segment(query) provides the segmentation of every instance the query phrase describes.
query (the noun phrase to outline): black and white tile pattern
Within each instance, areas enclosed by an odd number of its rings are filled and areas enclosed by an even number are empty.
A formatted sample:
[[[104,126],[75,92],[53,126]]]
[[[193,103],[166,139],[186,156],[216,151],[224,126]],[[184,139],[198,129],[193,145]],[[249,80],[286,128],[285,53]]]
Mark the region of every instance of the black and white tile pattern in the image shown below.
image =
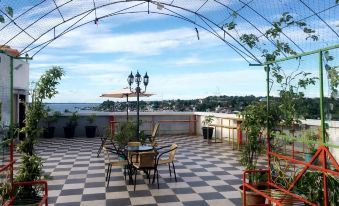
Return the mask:
[[[129,185],[124,179],[122,167],[113,167],[111,175],[110,185],[107,189],[105,186],[105,170],[104,157],[103,153],[97,159],[97,152],[100,142],[99,138],[82,138],[66,139],[62,138],[46,139],[41,139],[38,145],[37,152],[41,155],[45,162],[44,167],[45,172],[51,176],[52,180],[49,180],[49,201],[50,205],[62,206],[88,206],[86,205],[96,206],[113,205],[111,206],[136,205],[151,205],[168,206],[173,205],[178,206],[183,205],[188,206],[219,205],[228,206],[241,205],[240,195],[238,188],[241,183],[242,173],[242,169],[237,159],[239,158],[239,151],[232,150],[232,146],[227,143],[209,144],[200,137],[186,136],[168,136],[159,138],[159,145],[162,146],[174,143],[178,144],[178,149],[175,163],[177,175],[177,183],[169,174],[168,167],[164,165],[159,167],[160,175],[160,189],[158,189],[156,184],[148,184],[146,176],[138,174],[137,181],[136,192],[133,191],[133,185]]]

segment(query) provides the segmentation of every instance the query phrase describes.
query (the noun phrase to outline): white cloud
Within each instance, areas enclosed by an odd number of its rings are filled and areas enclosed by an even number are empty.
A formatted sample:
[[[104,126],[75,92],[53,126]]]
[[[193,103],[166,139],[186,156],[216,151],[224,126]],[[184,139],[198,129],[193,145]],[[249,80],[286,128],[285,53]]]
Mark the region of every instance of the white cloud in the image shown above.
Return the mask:
[[[265,72],[262,70],[255,70],[241,69],[236,71],[214,72],[205,72],[184,74],[156,75],[152,75],[150,81],[147,91],[156,94],[152,97],[146,100],[178,99],[187,99],[200,98],[215,94],[217,87],[222,95],[265,95]],[[85,82],[81,85],[75,85],[72,87],[65,87],[62,85],[68,85],[69,81],[74,81],[74,78],[68,80],[64,80],[60,86],[60,94],[51,101],[56,102],[101,102],[105,100],[99,97],[101,94],[112,89],[118,89],[128,85],[123,80],[123,75],[117,76],[108,74],[106,75],[93,75],[89,78],[91,82]],[[93,83],[95,86],[89,86]]]
[[[90,27],[86,27],[72,32],[63,36],[63,38],[54,42],[51,47],[67,49],[77,49],[81,52],[88,53],[126,53],[134,55],[153,55],[158,54],[166,50],[181,47],[190,46],[192,43],[197,41],[195,31],[191,28],[182,28],[153,32],[142,32],[123,34],[115,34],[105,28],[101,29]],[[217,43],[205,33],[207,32],[201,32],[201,35],[205,37],[201,39],[201,44],[213,45]]]
[[[198,65],[210,63],[211,61],[204,60],[200,58],[196,57],[185,57],[187,58],[179,59],[174,59],[172,63],[174,65],[179,66],[194,65]]]

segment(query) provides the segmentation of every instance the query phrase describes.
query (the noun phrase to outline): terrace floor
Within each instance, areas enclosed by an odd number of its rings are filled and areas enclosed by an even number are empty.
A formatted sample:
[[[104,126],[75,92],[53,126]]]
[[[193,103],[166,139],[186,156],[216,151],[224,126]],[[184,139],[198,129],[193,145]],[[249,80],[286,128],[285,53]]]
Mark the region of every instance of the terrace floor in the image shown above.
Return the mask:
[[[49,180],[49,205],[66,206],[89,205],[93,206],[110,205],[115,205],[119,206],[128,205],[192,205],[196,206],[209,205],[221,205],[226,206],[241,205],[240,194],[238,190],[242,176],[242,169],[237,160],[239,156],[239,152],[232,149],[228,143],[209,144],[200,137],[186,136],[164,136],[159,138],[159,146],[168,145],[172,143],[178,144],[178,148],[175,165],[177,174],[177,182],[170,178],[168,167],[164,165],[159,167],[160,175],[159,180],[161,189],[157,189],[157,185],[148,184],[147,176],[137,175],[137,181],[136,192],[133,191],[133,185],[128,185],[124,178],[122,168],[118,167],[113,168],[111,177],[110,186],[106,189],[105,182],[105,171],[104,156],[103,152],[97,159],[97,152],[100,142],[99,138],[82,138],[66,139],[62,138],[46,139],[41,139],[38,145],[37,151],[45,161],[44,166],[44,171],[51,176],[52,180]]]

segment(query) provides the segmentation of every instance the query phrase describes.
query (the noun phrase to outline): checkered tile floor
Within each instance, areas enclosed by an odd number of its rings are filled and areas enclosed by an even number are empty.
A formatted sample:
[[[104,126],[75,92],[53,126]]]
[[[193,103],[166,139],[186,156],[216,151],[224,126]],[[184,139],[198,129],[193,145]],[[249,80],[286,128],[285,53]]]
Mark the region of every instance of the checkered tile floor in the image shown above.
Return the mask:
[[[187,205],[199,206],[206,205],[219,205],[228,206],[241,205],[240,195],[238,188],[241,183],[242,169],[237,160],[240,152],[232,150],[228,143],[209,144],[200,137],[180,136],[159,137],[159,146],[169,145],[173,143],[179,144],[175,163],[177,175],[177,182],[169,176],[168,166],[159,166],[160,175],[159,180],[161,189],[157,189],[157,185],[148,184],[148,181],[145,176],[138,174],[137,181],[136,192],[133,191],[133,185],[129,185],[125,182],[121,166],[112,169],[110,185],[107,189],[105,186],[105,170],[104,157],[103,152],[98,159],[96,153],[101,141],[97,138],[82,138],[66,139],[62,138],[46,139],[41,139],[38,146],[37,151],[45,161],[43,170],[53,178],[49,182],[49,204],[59,206],[73,206],[82,205],[101,206],[108,205],[112,206],[135,205],[176,205],[174,206]]]

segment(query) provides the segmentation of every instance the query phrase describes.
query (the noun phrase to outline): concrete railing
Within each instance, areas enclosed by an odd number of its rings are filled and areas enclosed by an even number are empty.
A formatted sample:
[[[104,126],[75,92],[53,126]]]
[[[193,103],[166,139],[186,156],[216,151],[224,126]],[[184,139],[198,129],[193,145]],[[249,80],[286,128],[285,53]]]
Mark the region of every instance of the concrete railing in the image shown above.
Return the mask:
[[[140,112],[140,119],[142,123],[139,130],[144,130],[146,134],[150,134],[155,123],[160,122],[160,135],[176,135],[181,134],[202,135],[201,127],[204,126],[202,122],[206,116],[211,115],[215,117],[212,124],[217,125],[231,126],[232,127],[238,126],[239,122],[236,121],[237,116],[233,114],[212,113],[206,112]],[[93,124],[94,125],[98,126],[99,135],[103,129],[113,123],[117,125],[121,122],[126,122],[126,112],[117,112],[113,113],[109,112],[95,112],[96,116],[95,120]],[[93,113],[80,112],[79,115],[78,125],[76,129],[75,136],[85,136],[85,126],[89,124],[86,119]],[[331,143],[339,145],[339,121],[331,121],[329,124],[328,134],[329,133]],[[63,128],[66,124],[71,113],[63,113],[62,115],[54,125],[56,128],[55,136],[60,137],[64,137]],[[215,133],[218,137],[222,137],[226,138],[236,136],[237,130],[219,127],[216,127]],[[313,127],[320,127],[320,120],[303,120],[302,122]],[[129,121],[136,121],[136,112],[129,112]]]
[[[140,130],[145,131],[146,134],[150,134],[153,129],[154,125],[159,122],[160,123],[159,134],[162,135],[176,135],[183,134],[196,135],[196,115],[192,112],[140,112],[140,119],[142,123],[140,126]],[[109,112],[95,112],[96,117],[94,121],[91,125],[94,125],[98,127],[97,135],[102,134],[104,128],[110,126],[117,127],[121,123],[126,121],[126,113],[122,112],[117,112],[113,113]],[[88,123],[87,118],[94,113],[87,113],[83,112],[78,114],[79,118],[77,122],[78,124],[75,131],[75,137],[85,136],[85,126],[90,124]],[[64,113],[59,117],[57,122],[52,125],[56,127],[55,134],[56,137],[64,137],[64,133],[63,126],[64,128],[69,120],[69,118],[72,114],[70,113]],[[129,112],[129,121],[136,121],[136,112]]]

